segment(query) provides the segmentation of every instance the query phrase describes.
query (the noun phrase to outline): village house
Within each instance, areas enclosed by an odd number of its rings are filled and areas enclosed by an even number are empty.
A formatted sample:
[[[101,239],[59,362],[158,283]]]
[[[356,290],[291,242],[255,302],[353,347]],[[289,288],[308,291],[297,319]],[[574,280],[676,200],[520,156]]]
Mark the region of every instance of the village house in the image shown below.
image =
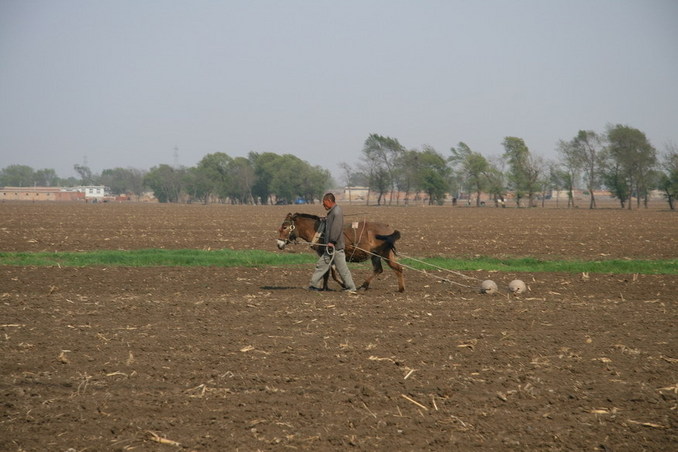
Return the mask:
[[[83,200],[87,202],[99,202],[107,200],[110,196],[105,186],[79,186],[77,187],[4,187],[0,188],[0,201],[76,201]]]

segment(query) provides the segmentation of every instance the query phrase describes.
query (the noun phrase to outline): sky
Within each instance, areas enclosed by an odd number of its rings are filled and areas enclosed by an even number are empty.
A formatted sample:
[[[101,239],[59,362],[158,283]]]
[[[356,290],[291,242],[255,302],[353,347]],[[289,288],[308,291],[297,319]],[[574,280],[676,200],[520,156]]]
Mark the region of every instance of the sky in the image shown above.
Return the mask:
[[[160,164],[195,166],[207,153],[224,152],[234,158],[252,152],[290,154],[327,169],[341,181],[340,164],[359,165],[365,140],[372,133],[395,138],[409,150],[430,146],[446,157],[460,141],[487,157],[500,156],[505,136],[521,137],[533,154],[555,160],[558,140],[571,140],[581,129],[603,132],[608,125],[624,124],[641,130],[660,152],[678,141],[678,1],[672,0],[407,0],[221,0],[0,0],[0,169],[17,163],[34,169],[53,168],[60,177],[78,176],[72,166],[85,164],[95,173],[115,167],[149,169]]]

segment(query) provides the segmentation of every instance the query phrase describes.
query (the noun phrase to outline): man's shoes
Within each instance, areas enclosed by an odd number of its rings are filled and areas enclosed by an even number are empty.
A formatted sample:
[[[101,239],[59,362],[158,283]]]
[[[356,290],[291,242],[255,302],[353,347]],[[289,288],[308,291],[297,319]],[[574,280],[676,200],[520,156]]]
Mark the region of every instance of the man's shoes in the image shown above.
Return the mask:
[[[358,295],[357,290],[355,289],[343,289],[342,292],[347,294],[350,295]],[[314,286],[308,286],[307,290],[313,292],[322,292],[325,290]]]

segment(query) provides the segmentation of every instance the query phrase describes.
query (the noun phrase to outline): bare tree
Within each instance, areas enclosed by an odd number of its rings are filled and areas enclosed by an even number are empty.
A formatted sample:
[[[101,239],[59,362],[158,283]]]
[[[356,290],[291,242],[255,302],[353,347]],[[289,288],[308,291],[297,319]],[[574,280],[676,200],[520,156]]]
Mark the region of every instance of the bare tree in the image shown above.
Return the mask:
[[[575,139],[568,141],[560,140],[558,144],[557,149],[561,157],[561,163],[560,168],[556,169],[552,172],[559,185],[567,189],[568,199],[568,208],[575,207],[573,190],[578,175],[584,163]]]
[[[596,208],[596,202],[594,194],[594,190],[599,187],[600,179],[600,171],[602,155],[605,144],[604,138],[595,132],[580,130],[577,136],[573,140],[576,150],[577,157],[581,159],[583,174],[587,189],[590,194],[590,201],[589,208],[592,209]]]
[[[92,185],[94,182],[94,177],[91,170],[88,166],[84,165],[75,164],[74,169],[80,176],[82,185]]]
[[[347,163],[343,162],[339,165],[343,173],[344,179],[346,183],[346,187],[348,190],[349,204],[353,203],[352,202],[352,193],[351,189],[352,183],[352,178],[353,168]]]

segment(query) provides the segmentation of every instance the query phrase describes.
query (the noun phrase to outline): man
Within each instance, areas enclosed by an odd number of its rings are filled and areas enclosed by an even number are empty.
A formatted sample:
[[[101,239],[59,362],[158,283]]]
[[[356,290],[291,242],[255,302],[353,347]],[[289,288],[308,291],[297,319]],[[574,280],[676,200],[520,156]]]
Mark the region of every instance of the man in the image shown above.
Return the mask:
[[[325,231],[327,245],[323,254],[318,260],[310,282],[309,290],[320,290],[321,281],[324,275],[329,271],[332,264],[334,264],[349,294],[356,294],[356,287],[346,263],[344,248],[343,219],[343,212],[340,206],[336,204],[335,198],[332,193],[326,193],[323,198],[322,203],[327,212]]]

